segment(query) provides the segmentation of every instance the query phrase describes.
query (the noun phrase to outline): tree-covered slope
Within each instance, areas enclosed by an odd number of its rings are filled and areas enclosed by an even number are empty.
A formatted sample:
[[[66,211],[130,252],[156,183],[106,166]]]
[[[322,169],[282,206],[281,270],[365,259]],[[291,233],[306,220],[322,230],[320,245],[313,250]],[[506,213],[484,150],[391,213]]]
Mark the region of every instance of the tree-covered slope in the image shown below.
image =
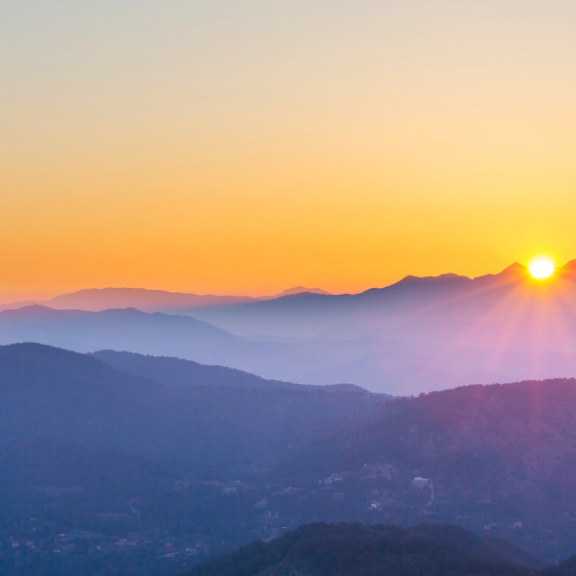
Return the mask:
[[[488,540],[473,535],[460,528],[443,526],[418,526],[409,530],[393,526],[364,526],[357,524],[340,523],[336,524],[314,524],[303,526],[269,543],[254,543],[224,557],[210,561],[190,572],[190,576],[534,576],[540,572],[534,565],[538,563],[526,554],[495,539]],[[522,555],[531,566],[512,563]]]

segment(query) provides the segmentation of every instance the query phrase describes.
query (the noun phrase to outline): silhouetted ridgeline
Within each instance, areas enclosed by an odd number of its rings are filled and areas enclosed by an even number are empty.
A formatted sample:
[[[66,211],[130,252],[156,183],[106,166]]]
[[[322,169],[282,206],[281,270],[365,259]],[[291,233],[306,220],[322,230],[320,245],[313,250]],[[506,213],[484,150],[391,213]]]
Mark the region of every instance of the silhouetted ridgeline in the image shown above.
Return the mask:
[[[407,529],[390,526],[365,526],[341,523],[332,525],[316,524],[304,526],[269,543],[254,543],[223,558],[210,561],[190,572],[190,576],[421,576],[535,576],[544,572],[534,568],[539,562],[519,549],[496,539],[479,538],[459,528],[445,525],[422,525]],[[553,570],[545,572],[551,576],[560,572]]]
[[[111,350],[103,350],[92,353],[91,355],[119,370],[149,378],[166,385],[179,387],[192,386],[225,386],[237,388],[262,388],[305,389],[306,386],[271,380],[267,380],[244,371],[218,366],[206,366],[193,361],[170,357],[160,357],[127,352],[119,352]]]
[[[297,297],[213,307],[194,311],[193,316],[238,334],[320,338],[330,335],[350,338],[378,334],[388,337],[390,332],[402,327],[409,328],[401,334],[405,336],[421,321],[442,320],[450,325],[454,320],[466,323],[471,319],[495,320],[488,313],[497,305],[501,319],[516,311],[518,302],[528,302],[526,295],[538,296],[548,293],[547,286],[561,294],[559,305],[572,301],[576,266],[572,260],[544,286],[535,284],[524,266],[514,263],[499,273],[472,278],[450,273],[434,277],[422,277],[408,276],[393,284],[382,288],[373,288],[358,294],[329,295],[321,294],[303,294]]]
[[[265,379],[255,375],[239,370],[218,366],[206,366],[193,361],[170,357],[161,357],[109,350],[103,350],[90,354],[117,369],[148,378],[169,386],[224,386],[236,388],[285,389],[304,391],[336,391],[365,392],[362,388],[349,384],[340,384],[324,386],[302,385],[279,381]],[[392,397],[385,395],[380,395],[383,399]]]

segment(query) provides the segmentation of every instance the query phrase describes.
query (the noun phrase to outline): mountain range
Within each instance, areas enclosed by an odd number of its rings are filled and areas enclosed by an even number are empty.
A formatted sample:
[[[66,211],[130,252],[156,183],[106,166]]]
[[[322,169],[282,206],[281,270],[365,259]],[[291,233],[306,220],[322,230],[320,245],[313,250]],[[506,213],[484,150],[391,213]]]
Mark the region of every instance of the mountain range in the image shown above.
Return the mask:
[[[535,281],[524,266],[516,263],[499,273],[472,279],[452,274],[426,278],[407,277],[394,285],[353,295],[327,295],[306,293],[266,301],[182,311],[234,334],[287,344],[294,362],[288,363],[279,357],[264,368],[256,353],[253,362],[238,367],[269,377],[305,383],[322,383],[350,382],[381,392],[404,394],[468,384],[573,376],[576,372],[575,354],[576,350],[576,261],[570,261],[546,281]]]
[[[271,338],[263,339],[243,338],[188,316],[180,316],[157,313],[148,314],[135,309],[109,310],[98,312],[90,312],[75,310],[56,310],[41,306],[28,306],[20,309],[0,311],[0,344],[35,342],[81,352],[91,352],[103,349],[182,358],[202,363],[236,368],[257,374],[265,378],[299,383],[316,384],[315,378],[306,376],[307,371],[314,368],[320,362],[327,366],[333,365],[337,353],[341,359],[347,356],[354,358],[354,354],[363,353],[363,348],[346,354],[345,346],[340,346],[341,350],[332,351],[332,343],[322,352],[324,344]],[[340,384],[346,382],[341,380],[332,381],[319,379],[319,384]]]
[[[40,306],[29,306],[20,309],[0,311],[0,344],[36,342],[82,352],[89,352],[105,349],[187,359],[201,363],[235,368],[256,374],[264,378],[298,383],[327,385],[358,382],[377,392],[398,393],[420,391],[422,385],[448,387],[459,382],[443,369],[415,380],[415,371],[423,373],[430,360],[410,344],[380,338],[334,339],[302,339],[267,337],[241,337],[191,317],[157,313],[149,314],[133,309],[88,312],[75,310],[56,310]]]
[[[75,292],[57,296],[49,300],[8,303],[0,305],[0,310],[13,309],[33,305],[42,305],[57,309],[76,309],[88,311],[101,311],[109,309],[119,309],[133,307],[146,312],[166,312],[260,301],[279,298],[284,296],[305,293],[314,293],[328,295],[329,293],[318,288],[309,288],[298,286],[286,290],[276,295],[258,297],[236,296],[199,295],[184,293],[177,293],[160,290],[150,290],[138,288],[120,288],[86,289]]]
[[[472,279],[451,274],[427,278],[408,277],[391,286],[354,295],[334,295],[302,293],[265,301],[173,310],[168,313],[146,313],[133,308],[94,312],[34,306],[0,312],[0,344],[34,341],[84,352],[106,349],[172,357],[247,371],[267,379],[304,384],[356,384],[376,392],[405,395],[471,384],[562,377],[576,375],[576,265],[573,261],[558,270],[552,279],[544,281],[533,280],[524,267],[516,263],[498,274]]]
[[[388,335],[400,330],[404,338],[411,338],[410,326],[425,322],[468,322],[483,319],[490,321],[490,314],[513,316],[525,307],[544,306],[568,307],[574,313],[575,293],[576,259],[558,269],[553,277],[543,282],[534,280],[524,266],[514,263],[498,274],[481,276],[473,279],[455,274],[445,274],[435,277],[420,277],[409,276],[387,287],[368,290],[359,294],[329,295],[302,294],[294,297],[234,306],[215,307],[196,312],[194,316],[237,334],[250,335],[270,335],[292,337],[354,337],[370,335]]]

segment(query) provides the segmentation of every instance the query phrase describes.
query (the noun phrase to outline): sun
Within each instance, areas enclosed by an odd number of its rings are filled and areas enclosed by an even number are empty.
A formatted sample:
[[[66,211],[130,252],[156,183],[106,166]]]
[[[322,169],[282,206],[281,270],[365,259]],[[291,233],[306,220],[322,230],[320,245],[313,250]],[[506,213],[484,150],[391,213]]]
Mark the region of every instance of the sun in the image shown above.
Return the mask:
[[[528,265],[528,269],[532,277],[536,279],[545,279],[551,277],[555,270],[555,263],[550,257],[544,256],[537,256],[530,261]]]

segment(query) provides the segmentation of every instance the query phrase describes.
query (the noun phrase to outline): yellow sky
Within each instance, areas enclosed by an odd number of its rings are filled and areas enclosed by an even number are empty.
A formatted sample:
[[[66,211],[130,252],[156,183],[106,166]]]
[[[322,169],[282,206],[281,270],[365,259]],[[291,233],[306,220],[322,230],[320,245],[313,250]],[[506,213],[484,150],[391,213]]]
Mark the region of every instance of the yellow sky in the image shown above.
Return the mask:
[[[322,1],[259,0],[71,2],[31,0],[0,8],[0,291],[6,298],[55,294],[87,287],[134,286],[200,293],[266,294],[300,284],[342,293],[386,285],[407,274],[426,275],[450,271],[470,275],[495,272],[516,260],[526,263],[533,253],[548,252],[560,262],[576,257],[573,216],[576,212],[576,42],[573,37],[576,6],[573,1],[488,0]]]

